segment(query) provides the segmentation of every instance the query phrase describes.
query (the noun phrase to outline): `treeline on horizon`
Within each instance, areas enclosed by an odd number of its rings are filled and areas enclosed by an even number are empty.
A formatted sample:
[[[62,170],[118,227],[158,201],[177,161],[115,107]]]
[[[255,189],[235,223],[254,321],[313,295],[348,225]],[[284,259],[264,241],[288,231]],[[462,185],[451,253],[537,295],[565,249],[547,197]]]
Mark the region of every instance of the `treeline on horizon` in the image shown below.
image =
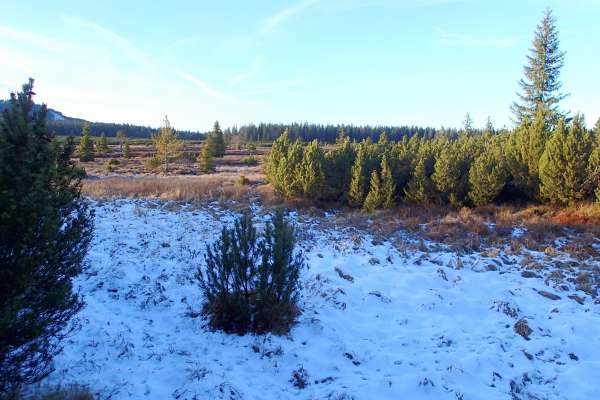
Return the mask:
[[[47,128],[57,136],[81,136],[83,129],[85,123],[89,124],[90,132],[91,136],[98,137],[103,135],[107,137],[116,137],[120,131],[127,137],[131,139],[147,139],[158,133],[161,128],[155,128],[144,126],[114,123],[94,122],[89,122],[77,119],[66,119],[64,120],[47,120]],[[198,132],[182,130],[177,130],[177,134],[180,139],[191,140],[201,140],[205,138],[205,134]]]
[[[405,135],[395,142],[382,133],[375,142],[370,137],[353,140],[344,130],[338,131],[337,146],[324,147],[318,137],[306,145],[286,131],[274,142],[265,165],[267,178],[277,193],[286,198],[302,197],[320,201],[335,201],[366,210],[390,208],[402,203],[423,204],[448,204],[454,207],[484,205],[494,202],[515,202],[530,201],[566,205],[593,198],[600,201],[600,119],[593,130],[588,130],[582,115],[571,117],[559,108],[559,103],[566,96],[560,92],[561,84],[559,74],[564,62],[565,53],[559,50],[558,30],[549,8],[537,28],[524,71],[524,78],[519,81],[521,91],[512,108],[518,126],[511,130],[494,131],[490,123],[483,132],[474,131],[468,115],[463,129],[458,132],[437,132],[433,135]]]
[[[423,138],[431,138],[441,131],[454,135],[458,133],[458,129],[437,129],[429,127],[407,126],[365,126],[301,123],[284,124],[280,123],[261,123],[257,125],[253,124],[227,128],[223,132],[227,138],[237,136],[240,142],[245,143],[257,142],[262,143],[271,143],[280,136],[283,131],[287,131],[288,137],[293,140],[298,139],[305,142],[316,140],[326,143],[335,143],[342,129],[351,140],[359,141],[368,138],[374,141],[378,141],[381,134],[385,132],[389,141],[398,141],[405,137],[417,136]]]

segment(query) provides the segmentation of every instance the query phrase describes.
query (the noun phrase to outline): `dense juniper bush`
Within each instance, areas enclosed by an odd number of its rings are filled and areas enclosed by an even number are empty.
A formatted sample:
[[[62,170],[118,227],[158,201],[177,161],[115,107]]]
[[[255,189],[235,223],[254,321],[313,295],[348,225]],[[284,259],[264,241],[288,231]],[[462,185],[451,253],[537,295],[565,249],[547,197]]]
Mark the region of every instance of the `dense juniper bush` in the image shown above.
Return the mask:
[[[53,357],[60,349],[61,341],[69,331],[69,321],[82,307],[82,300],[74,290],[72,281],[85,267],[84,259],[92,236],[93,216],[87,204],[81,197],[81,180],[85,173],[70,161],[74,148],[72,139],[61,145],[55,142],[46,125],[46,106],[33,110],[33,79],[19,93],[11,95],[10,105],[3,110],[0,120],[0,399],[9,396],[24,384],[37,381],[50,372]]]
[[[266,224],[263,232],[259,236],[249,212],[237,218],[232,227],[223,227],[220,238],[215,244],[207,247],[204,268],[199,268],[197,277],[205,300],[202,312],[207,317],[211,328],[237,334],[273,332],[280,335],[288,332],[299,312],[298,304],[299,288],[299,274],[304,265],[303,254],[295,248],[295,229],[284,218],[283,212],[277,211]]]

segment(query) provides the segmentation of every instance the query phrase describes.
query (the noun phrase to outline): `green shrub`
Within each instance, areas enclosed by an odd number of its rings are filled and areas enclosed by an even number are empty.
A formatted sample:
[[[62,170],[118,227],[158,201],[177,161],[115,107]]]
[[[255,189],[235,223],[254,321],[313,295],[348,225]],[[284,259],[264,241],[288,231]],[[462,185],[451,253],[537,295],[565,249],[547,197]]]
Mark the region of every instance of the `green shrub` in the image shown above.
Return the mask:
[[[120,161],[116,159],[111,158],[111,159],[106,160],[104,164],[104,168],[105,168],[107,172],[112,172],[114,171],[116,166],[120,165]]]
[[[223,227],[220,240],[208,247],[205,257],[205,269],[199,269],[197,276],[205,301],[202,312],[208,319],[210,327],[230,333],[245,334],[250,332],[259,334],[269,332],[280,334],[288,332],[299,312],[297,302],[299,294],[298,287],[299,273],[304,264],[303,254],[295,250],[295,239],[294,228],[284,219],[282,211],[278,211],[267,224],[259,239],[250,214],[245,214],[237,219],[232,227]]]
[[[144,167],[148,170],[154,170],[161,166],[163,164],[162,163],[159,157],[154,156],[144,161]]]
[[[241,159],[241,161],[244,165],[249,167],[258,165],[258,160],[256,157],[252,156],[246,156]]]

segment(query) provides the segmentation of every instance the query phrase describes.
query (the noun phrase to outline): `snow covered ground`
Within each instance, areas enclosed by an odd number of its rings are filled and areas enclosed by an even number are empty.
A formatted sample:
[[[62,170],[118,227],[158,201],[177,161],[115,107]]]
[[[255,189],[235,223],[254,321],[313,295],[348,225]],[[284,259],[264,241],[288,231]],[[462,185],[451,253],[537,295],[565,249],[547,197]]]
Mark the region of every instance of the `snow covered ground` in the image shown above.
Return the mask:
[[[571,286],[561,292],[538,277],[522,277],[521,256],[502,252],[491,258],[477,253],[459,256],[449,251],[406,251],[352,229],[326,227],[317,219],[295,215],[309,267],[303,274],[303,314],[289,336],[235,336],[207,330],[198,312],[202,299],[193,275],[202,262],[206,243],[216,239],[223,223],[231,222],[234,213],[214,207],[199,208],[159,202],[123,200],[96,204],[96,235],[89,254],[90,270],[77,281],[87,305],[80,315],[82,328],[65,343],[64,352],[56,358],[56,369],[46,383],[85,383],[102,398],[121,399],[480,399],[600,399],[600,306],[589,296]],[[522,318],[532,330],[528,340],[515,332],[513,325]],[[301,368],[308,384],[302,389],[295,387],[292,375]],[[550,259],[540,252],[529,255],[551,264],[565,255]],[[567,296],[576,293],[583,304]]]

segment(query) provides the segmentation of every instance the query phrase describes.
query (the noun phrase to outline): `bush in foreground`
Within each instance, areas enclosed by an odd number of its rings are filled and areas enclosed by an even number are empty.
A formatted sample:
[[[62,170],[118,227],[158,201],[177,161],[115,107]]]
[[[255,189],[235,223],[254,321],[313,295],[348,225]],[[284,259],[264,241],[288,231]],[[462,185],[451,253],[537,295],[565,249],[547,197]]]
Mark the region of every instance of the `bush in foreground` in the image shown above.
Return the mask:
[[[85,172],[74,166],[70,159],[75,146],[70,139],[63,145],[56,143],[46,127],[46,109],[44,105],[40,111],[33,111],[33,79],[17,94],[12,94],[9,107],[4,110],[0,119],[0,399],[15,392],[24,384],[37,381],[51,371],[51,359],[60,349],[60,341],[65,335],[69,320],[82,307],[82,301],[73,289],[72,279],[84,269],[84,259],[92,234],[92,215],[85,201],[81,199],[81,179]]]
[[[282,212],[278,211],[266,225],[264,232],[259,238],[250,214],[245,214],[235,221],[233,227],[224,227],[219,241],[207,248],[205,272],[199,269],[198,278],[205,300],[202,312],[209,319],[210,328],[238,334],[274,332],[281,335],[289,330],[299,312],[297,304],[299,292],[298,287],[299,273],[304,264],[302,253],[295,251],[295,239],[294,228],[284,218]]]

